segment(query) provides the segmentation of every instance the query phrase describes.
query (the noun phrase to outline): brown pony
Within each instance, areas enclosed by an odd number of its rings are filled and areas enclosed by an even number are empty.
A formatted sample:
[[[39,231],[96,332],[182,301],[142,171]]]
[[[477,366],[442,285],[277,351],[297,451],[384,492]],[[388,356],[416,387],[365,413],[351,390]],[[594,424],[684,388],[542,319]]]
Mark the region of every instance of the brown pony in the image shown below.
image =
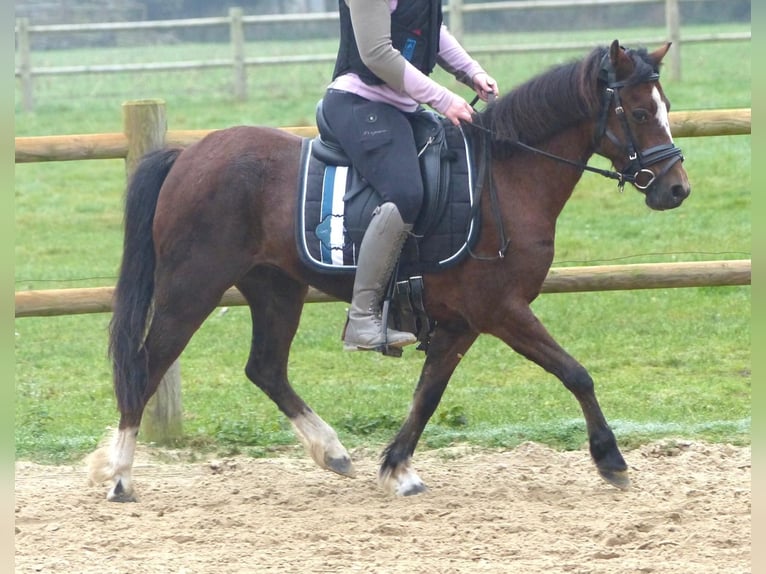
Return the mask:
[[[463,126],[471,138],[492,143],[484,146],[490,162],[478,187],[482,226],[472,252],[485,255],[502,251],[502,258],[468,257],[448,269],[424,275],[425,306],[433,325],[423,367],[407,419],[382,456],[379,478],[384,490],[401,495],[417,494],[427,488],[410,465],[417,443],[461,358],[481,333],[491,334],[560,379],[580,403],[586,423],[591,456],[602,478],[621,489],[629,486],[628,469],[596,398],[593,381],[586,369],[556,343],[530,309],[552,264],[556,220],[585,169],[599,172],[640,189],[650,209],[676,209],[691,192],[680,150],[673,145],[668,118],[669,103],[659,82],[659,67],[670,43],[654,51],[625,49],[615,40],[610,47],[599,47],[580,60],[557,66],[525,83],[476,114],[473,124]],[[351,459],[334,432],[296,393],[287,380],[288,357],[309,285],[341,300],[350,301],[353,275],[323,273],[306,265],[296,248],[296,194],[302,139],[285,131],[263,127],[237,127],[216,131],[184,150],[162,150],[147,154],[131,179],[126,196],[124,252],[116,289],[109,341],[120,421],[111,443],[91,459],[91,480],[109,483],[108,500],[133,501],[132,469],[136,440],[144,408],[166,372],[229,288],[235,285],[249,304],[253,323],[250,354],[245,369],[247,377],[271,398],[285,415],[317,464],[344,476],[354,476]],[[593,153],[607,158],[617,171],[596,170],[586,165]]]

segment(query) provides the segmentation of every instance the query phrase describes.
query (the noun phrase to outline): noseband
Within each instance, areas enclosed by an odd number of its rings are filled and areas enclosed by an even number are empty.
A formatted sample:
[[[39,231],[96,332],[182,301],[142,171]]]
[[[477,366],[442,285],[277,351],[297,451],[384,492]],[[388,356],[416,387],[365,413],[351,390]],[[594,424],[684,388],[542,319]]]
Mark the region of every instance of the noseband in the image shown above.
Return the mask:
[[[615,146],[624,148],[627,154],[629,162],[626,168],[619,172],[618,185],[621,191],[627,181],[644,193],[658,179],[664,176],[675,163],[684,159],[681,149],[671,143],[655,146],[642,151],[638,151],[634,137],[621,102],[620,89],[626,85],[626,81],[617,81],[616,72],[610,58],[609,52],[603,57],[599,74],[599,80],[604,82],[606,86],[602,98],[602,103],[596,130],[594,136],[594,148],[598,150],[600,142],[606,136]],[[607,126],[608,115],[612,105],[619,120],[627,142],[622,143]],[[663,169],[656,176],[649,166],[669,160]],[[659,80],[659,74],[655,72],[642,81],[647,82],[653,82]]]

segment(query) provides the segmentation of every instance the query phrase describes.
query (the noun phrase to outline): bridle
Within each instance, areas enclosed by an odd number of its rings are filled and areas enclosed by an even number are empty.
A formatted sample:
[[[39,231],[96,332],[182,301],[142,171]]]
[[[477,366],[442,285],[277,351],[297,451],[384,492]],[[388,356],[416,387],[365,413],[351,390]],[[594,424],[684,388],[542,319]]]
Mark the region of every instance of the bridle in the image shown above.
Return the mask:
[[[593,141],[597,154],[603,137],[607,137],[614,145],[625,149],[629,162],[626,168],[616,174],[620,191],[626,182],[633,184],[640,191],[645,192],[658,179],[665,175],[677,161],[684,161],[682,151],[671,142],[652,147],[642,151],[638,151],[633,133],[628,122],[620,97],[620,89],[626,85],[626,81],[618,81],[608,52],[602,59],[598,79],[606,84],[602,97],[602,104]],[[607,126],[608,112],[613,107],[627,139],[623,145]],[[669,161],[657,175],[648,167],[667,160]],[[659,74],[654,72],[641,82],[653,82],[659,80]]]
[[[625,81],[619,81],[608,51],[601,60],[598,79],[606,85],[601,100],[601,106],[592,141],[595,153],[604,156],[599,150],[601,140],[606,136],[617,148],[624,148],[629,164],[620,172],[597,168],[550,153],[517,140],[509,143],[525,150],[577,168],[617,180],[619,190],[623,191],[625,184],[630,183],[643,193],[668,172],[675,163],[684,159],[681,149],[671,143],[654,146],[642,151],[637,150],[636,141],[621,103],[620,90],[629,84]],[[483,182],[487,176],[491,203],[500,237],[500,246],[497,257],[483,257],[468,251],[473,258],[481,260],[503,259],[510,243],[506,236],[502,220],[499,215],[498,200],[492,179],[491,171],[488,167],[491,161],[491,130],[474,122],[473,125],[485,134],[482,139],[484,152],[479,168],[478,182]],[[607,126],[608,116],[613,106],[627,141],[623,144]],[[668,162],[657,175],[648,167],[664,161]],[[654,71],[640,82],[654,82],[659,80],[659,74]],[[493,103],[497,95],[490,92],[487,103]],[[469,104],[473,107],[478,101],[478,96]],[[478,207],[478,202],[474,202],[474,209]]]
[[[629,162],[625,168],[619,172],[592,167],[582,162],[573,161],[542,150],[518,140],[509,143],[514,146],[584,170],[617,180],[621,192],[626,183],[630,183],[644,193],[659,179],[666,174],[677,161],[684,161],[682,151],[672,143],[658,145],[638,152],[634,136],[621,103],[620,89],[627,85],[627,81],[617,81],[616,72],[608,52],[602,57],[598,79],[606,85],[601,100],[601,106],[593,138],[593,145],[596,154],[603,155],[599,151],[601,140],[606,136],[615,146],[624,148]],[[624,145],[607,126],[608,115],[613,106],[627,140]],[[669,160],[657,175],[648,167]],[[646,77],[642,82],[653,82],[659,80],[659,74],[655,72]],[[492,131],[482,126],[478,126],[488,138]],[[492,102],[497,95],[492,93],[487,101]],[[472,106],[478,101],[478,97],[471,102]]]

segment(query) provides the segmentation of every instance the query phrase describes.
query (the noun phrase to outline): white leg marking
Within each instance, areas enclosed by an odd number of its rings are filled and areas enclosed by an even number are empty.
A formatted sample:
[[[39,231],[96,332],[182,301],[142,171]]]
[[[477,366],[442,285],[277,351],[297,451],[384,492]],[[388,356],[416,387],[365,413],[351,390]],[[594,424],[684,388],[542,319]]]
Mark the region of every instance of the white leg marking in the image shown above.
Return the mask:
[[[656,118],[658,122],[665,130],[671,142],[673,141],[670,128],[668,108],[662,99],[659,91],[657,87],[654,87],[652,91],[652,97],[657,107]]]
[[[355,475],[348,452],[339,441],[337,434],[328,424],[312,411],[308,411],[290,420],[296,433],[313,459],[321,468],[327,469],[352,478]]]
[[[101,448],[90,457],[89,466],[89,474],[91,482],[96,484],[111,480],[112,484],[106,498],[111,501],[129,501],[134,500],[133,494],[132,469],[134,459],[138,429],[133,427],[114,431],[110,445],[107,449]]]
[[[385,492],[399,496],[407,496],[421,493],[427,490],[426,486],[414,470],[411,468],[409,463],[398,466],[395,470],[381,474],[379,481],[379,485]]]

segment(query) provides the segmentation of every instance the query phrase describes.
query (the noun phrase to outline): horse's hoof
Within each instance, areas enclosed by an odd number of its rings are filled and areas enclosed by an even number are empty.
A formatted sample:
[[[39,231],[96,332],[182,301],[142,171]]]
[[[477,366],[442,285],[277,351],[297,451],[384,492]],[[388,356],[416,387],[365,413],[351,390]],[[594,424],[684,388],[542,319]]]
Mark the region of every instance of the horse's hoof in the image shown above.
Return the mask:
[[[117,495],[110,493],[107,496],[107,500],[110,502],[125,503],[138,502],[135,496],[131,494],[123,494]]]
[[[412,496],[420,494],[428,491],[428,487],[424,483],[420,482],[415,484],[403,485],[397,490],[397,495],[402,496]]]
[[[613,470],[599,470],[600,476],[608,483],[621,490],[627,490],[630,488],[631,484],[628,471],[624,470],[617,471]]]
[[[415,472],[410,467],[405,467],[396,472],[385,470],[379,474],[379,485],[384,491],[397,496],[411,496],[420,494],[429,491],[427,487]]]
[[[333,458],[327,457],[325,459],[325,464],[326,468],[338,474],[351,478],[356,478],[356,472],[350,459],[347,455],[342,457]]]
[[[112,502],[126,503],[129,502],[138,502],[132,490],[133,489],[127,490],[122,486],[122,481],[117,481],[114,487],[107,493],[107,501]]]

